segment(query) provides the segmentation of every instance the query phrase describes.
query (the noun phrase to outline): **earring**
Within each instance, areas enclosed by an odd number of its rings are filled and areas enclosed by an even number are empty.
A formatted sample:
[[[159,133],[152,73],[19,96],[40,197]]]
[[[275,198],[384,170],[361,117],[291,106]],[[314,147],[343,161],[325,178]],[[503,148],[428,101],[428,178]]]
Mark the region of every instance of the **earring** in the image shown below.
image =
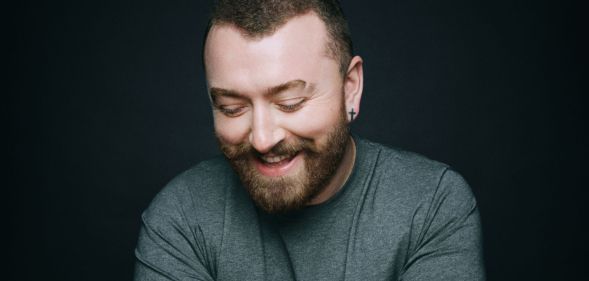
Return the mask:
[[[353,106],[351,110],[352,111],[347,112],[350,114],[350,121],[353,121],[354,119],[355,114],[356,116],[356,111],[355,113]]]

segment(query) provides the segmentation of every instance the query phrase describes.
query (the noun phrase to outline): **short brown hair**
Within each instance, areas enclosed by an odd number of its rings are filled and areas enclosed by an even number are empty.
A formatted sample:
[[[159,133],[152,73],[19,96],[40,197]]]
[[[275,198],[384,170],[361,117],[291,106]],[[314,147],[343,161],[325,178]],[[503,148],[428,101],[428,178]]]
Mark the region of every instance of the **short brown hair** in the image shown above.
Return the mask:
[[[252,37],[264,37],[272,34],[280,27],[293,17],[304,14],[311,11],[316,13],[325,24],[328,33],[329,39],[327,46],[328,55],[340,63],[340,72],[345,75],[353,53],[352,41],[347,23],[338,0],[217,0],[205,34],[205,38],[212,26],[218,24],[231,24],[243,30],[246,35]]]

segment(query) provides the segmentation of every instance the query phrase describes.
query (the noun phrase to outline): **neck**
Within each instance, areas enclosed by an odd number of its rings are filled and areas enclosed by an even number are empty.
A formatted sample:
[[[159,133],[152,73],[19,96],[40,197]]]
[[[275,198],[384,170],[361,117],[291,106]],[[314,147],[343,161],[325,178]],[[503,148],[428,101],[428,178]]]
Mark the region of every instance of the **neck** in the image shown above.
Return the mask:
[[[350,140],[346,146],[345,150],[344,155],[334,175],[325,188],[310,201],[307,205],[317,205],[322,203],[326,201],[336,194],[343,186],[347,181],[353,169],[356,155],[356,148],[355,143],[352,137],[350,135]]]

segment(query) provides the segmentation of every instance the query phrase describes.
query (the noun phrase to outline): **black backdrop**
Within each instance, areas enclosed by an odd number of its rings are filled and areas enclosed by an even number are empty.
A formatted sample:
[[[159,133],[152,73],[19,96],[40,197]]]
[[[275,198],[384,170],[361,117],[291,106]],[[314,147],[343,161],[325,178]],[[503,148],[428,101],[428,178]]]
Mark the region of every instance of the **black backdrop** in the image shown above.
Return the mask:
[[[4,180],[9,221],[3,224],[8,236],[10,280],[131,280],[140,214],[160,188],[175,175],[199,161],[217,154],[200,57],[202,35],[211,1],[142,1],[25,1],[3,10],[11,20],[6,26],[7,61],[13,64],[9,78],[9,180]],[[586,171],[585,100],[581,87],[583,46],[586,34],[581,26],[582,7],[571,2],[502,0],[488,1],[366,1],[342,1],[351,25],[356,51],[365,59],[365,90],[360,116],[353,126],[355,133],[375,141],[412,150],[454,166],[469,181],[479,202],[484,228],[485,257],[489,280],[578,280],[586,263],[587,237],[584,201],[588,194],[583,177]]]

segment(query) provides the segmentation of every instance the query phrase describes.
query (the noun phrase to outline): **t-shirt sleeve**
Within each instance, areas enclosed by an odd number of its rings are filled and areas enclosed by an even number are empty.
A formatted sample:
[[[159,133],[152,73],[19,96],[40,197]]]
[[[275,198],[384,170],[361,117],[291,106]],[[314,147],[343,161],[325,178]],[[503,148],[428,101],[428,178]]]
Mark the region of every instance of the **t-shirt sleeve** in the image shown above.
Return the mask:
[[[426,198],[423,219],[419,219],[419,228],[416,232],[416,243],[407,262],[400,280],[407,281],[430,280],[474,281],[485,280],[485,276],[482,256],[481,229],[479,215],[475,199],[468,185],[460,175],[452,170],[448,169],[443,173],[433,196]]]
[[[186,218],[182,199],[186,200],[186,196],[178,186],[171,186],[161,191],[142,215],[142,225],[135,253],[136,261],[134,281],[163,280],[212,280],[210,265],[207,261],[207,249],[200,227],[196,225],[191,227]]]

